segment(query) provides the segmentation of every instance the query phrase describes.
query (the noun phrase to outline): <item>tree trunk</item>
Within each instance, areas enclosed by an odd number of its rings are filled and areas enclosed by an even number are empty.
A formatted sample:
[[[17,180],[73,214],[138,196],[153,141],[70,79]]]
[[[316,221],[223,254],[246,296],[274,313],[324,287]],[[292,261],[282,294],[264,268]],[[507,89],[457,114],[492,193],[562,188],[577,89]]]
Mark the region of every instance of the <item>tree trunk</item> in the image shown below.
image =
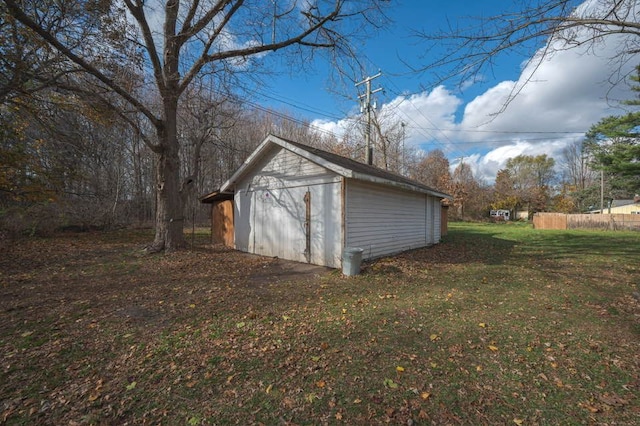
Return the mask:
[[[158,135],[161,148],[157,154],[156,175],[156,227],[154,243],[147,249],[151,252],[164,251],[174,251],[186,246],[183,232],[184,218],[184,208],[180,185],[180,168],[179,145],[177,134],[177,102],[169,100],[164,103],[165,118],[164,127],[158,130]]]

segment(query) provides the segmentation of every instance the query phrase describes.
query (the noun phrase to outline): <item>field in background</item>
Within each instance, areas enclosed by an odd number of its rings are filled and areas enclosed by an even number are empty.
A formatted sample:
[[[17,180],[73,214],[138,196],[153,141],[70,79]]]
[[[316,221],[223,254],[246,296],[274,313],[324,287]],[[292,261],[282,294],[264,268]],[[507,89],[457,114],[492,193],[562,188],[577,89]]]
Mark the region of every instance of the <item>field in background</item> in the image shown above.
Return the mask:
[[[640,305],[633,295],[640,281],[640,234],[631,232],[537,231],[524,224],[452,224],[443,244],[366,264],[362,275],[346,279],[339,272],[248,255],[208,245],[206,234],[197,233],[194,250],[167,255],[146,256],[139,249],[152,238],[148,232],[88,233],[19,241],[0,249],[0,422],[10,424],[272,424],[623,424],[637,424],[640,414]]]

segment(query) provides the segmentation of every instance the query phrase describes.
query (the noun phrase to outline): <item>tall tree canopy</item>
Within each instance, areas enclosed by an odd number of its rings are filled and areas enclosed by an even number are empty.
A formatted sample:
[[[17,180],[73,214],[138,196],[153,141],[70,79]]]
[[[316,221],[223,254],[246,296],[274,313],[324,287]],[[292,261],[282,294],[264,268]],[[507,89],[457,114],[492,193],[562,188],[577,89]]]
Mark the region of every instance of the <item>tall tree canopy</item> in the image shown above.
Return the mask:
[[[587,141],[595,163],[605,171],[627,177],[640,176],[640,113],[636,112],[620,116],[611,116],[603,119],[591,128],[587,135]]]
[[[630,197],[639,192],[640,188],[640,112],[626,114],[622,116],[613,116],[605,118],[591,128],[586,136],[585,144],[592,157],[593,167],[602,170],[607,176],[608,198]]]
[[[501,187],[503,192],[505,191],[504,186],[504,182],[509,182],[514,186],[512,192],[506,194],[517,197],[517,205],[527,205],[530,213],[538,211],[544,211],[547,206],[550,194],[551,185],[555,177],[555,160],[545,154],[536,156],[522,155],[509,159],[506,164],[505,171],[499,174],[503,178]]]
[[[372,28],[372,23],[382,24],[380,6],[384,0],[369,0],[354,2],[343,0],[294,1],[286,6],[259,0],[82,0],[50,0],[34,1],[2,0],[2,5],[11,19],[19,23],[16,31],[65,59],[59,74],[49,71],[49,75],[74,77],[61,80],[63,89],[84,93],[87,99],[97,100],[115,110],[135,128],[156,157],[156,231],[151,250],[173,250],[183,245],[184,204],[196,176],[181,176],[182,141],[178,134],[181,99],[195,80],[205,80],[213,90],[224,91],[231,77],[237,77],[236,85],[243,80],[238,77],[257,71],[256,64],[267,62],[273,52],[284,51],[298,58],[293,63],[301,64],[318,49],[332,53],[332,58],[348,57],[351,51],[350,36],[366,34],[365,28]],[[145,121],[140,124],[138,117],[143,117]]]
[[[437,149],[429,152],[415,165],[411,173],[412,178],[421,182],[428,186],[441,191],[446,192],[451,189],[451,174],[449,170],[450,165],[448,160],[442,150]]]
[[[595,168],[603,171],[608,175],[607,179],[611,197],[625,197],[632,196],[640,191],[640,112],[634,111],[621,116],[610,116],[603,119],[592,127],[587,133],[584,144],[586,151],[590,154],[592,163]],[[633,82],[632,91],[640,92],[640,67],[636,67],[638,74],[630,78]],[[640,105],[640,99],[632,99],[624,103],[635,109]]]

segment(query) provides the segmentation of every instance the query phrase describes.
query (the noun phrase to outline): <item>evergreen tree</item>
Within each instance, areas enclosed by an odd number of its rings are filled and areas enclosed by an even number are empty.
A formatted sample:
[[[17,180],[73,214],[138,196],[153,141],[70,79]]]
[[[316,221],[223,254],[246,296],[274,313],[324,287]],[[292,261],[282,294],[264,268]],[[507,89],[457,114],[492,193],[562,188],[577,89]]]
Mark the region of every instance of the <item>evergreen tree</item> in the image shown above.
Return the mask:
[[[586,135],[585,145],[591,155],[594,167],[605,172],[608,176],[608,180],[612,191],[611,196],[614,198],[631,196],[637,192],[640,187],[640,111],[635,111],[622,116],[610,116],[603,119],[592,127]],[[640,99],[636,99],[625,102],[628,106],[640,106]],[[630,78],[636,83],[640,82],[640,78],[638,74]],[[640,87],[636,84],[631,88],[636,92],[640,91]]]

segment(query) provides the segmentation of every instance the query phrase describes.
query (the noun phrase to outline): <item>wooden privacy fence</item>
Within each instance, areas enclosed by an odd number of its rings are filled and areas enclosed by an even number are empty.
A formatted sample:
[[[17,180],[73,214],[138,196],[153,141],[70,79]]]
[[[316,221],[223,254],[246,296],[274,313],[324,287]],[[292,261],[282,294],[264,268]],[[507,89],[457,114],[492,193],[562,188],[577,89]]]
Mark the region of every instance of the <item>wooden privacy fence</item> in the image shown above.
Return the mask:
[[[552,213],[535,213],[533,219],[534,229],[586,229],[609,230],[629,230],[640,231],[640,215],[634,214],[574,214]]]

